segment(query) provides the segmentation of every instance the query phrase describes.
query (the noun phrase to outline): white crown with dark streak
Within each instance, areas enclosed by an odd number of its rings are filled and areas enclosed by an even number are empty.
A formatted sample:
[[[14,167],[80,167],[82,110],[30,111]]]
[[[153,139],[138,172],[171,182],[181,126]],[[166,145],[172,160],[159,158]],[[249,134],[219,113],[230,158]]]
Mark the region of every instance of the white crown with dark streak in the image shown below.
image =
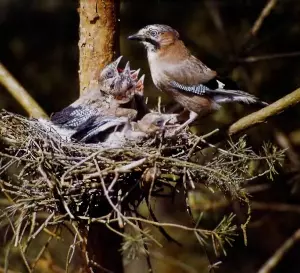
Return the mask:
[[[155,24],[151,24],[153,25],[148,25],[141,29],[135,34],[128,37],[128,39],[133,40],[137,40],[144,44],[144,45],[148,52],[155,52],[159,49],[161,44],[162,34],[167,33],[165,32],[173,33],[174,37],[179,38],[179,34],[176,30],[171,27],[167,25]]]
[[[179,38],[179,34],[176,30],[171,27],[167,25],[159,24],[151,24],[153,25],[148,25],[144,27],[144,28],[139,31],[139,33],[149,36],[154,37],[152,38],[158,37],[159,34],[162,34],[166,32],[170,32],[174,33],[177,37],[178,38]]]

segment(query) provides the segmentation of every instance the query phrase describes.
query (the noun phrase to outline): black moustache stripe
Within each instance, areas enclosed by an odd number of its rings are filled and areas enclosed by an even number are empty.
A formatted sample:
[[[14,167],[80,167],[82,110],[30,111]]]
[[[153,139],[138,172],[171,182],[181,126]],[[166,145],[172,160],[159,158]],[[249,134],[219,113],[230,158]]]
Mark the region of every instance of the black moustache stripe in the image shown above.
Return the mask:
[[[159,43],[154,40],[150,38],[145,38],[145,41],[152,44],[155,48],[155,49],[159,49],[160,47]]]

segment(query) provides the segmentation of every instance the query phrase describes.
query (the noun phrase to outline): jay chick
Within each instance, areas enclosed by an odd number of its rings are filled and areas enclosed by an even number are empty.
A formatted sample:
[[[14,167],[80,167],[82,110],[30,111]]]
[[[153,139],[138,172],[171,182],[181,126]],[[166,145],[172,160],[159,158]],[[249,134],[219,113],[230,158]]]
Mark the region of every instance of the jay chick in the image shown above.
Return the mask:
[[[171,97],[185,108],[190,111],[190,118],[175,131],[179,131],[195,120],[199,116],[203,116],[211,112],[220,108],[220,104],[230,102],[257,103],[265,106],[267,103],[261,101],[256,97],[248,93],[238,90],[231,90],[225,89],[225,84],[216,79],[217,73],[209,68],[198,59],[190,53],[183,42],[179,37],[179,33],[169,26],[165,25],[153,24],[155,25],[149,25],[141,29],[135,34],[128,37],[131,40],[137,40],[143,43],[147,51],[147,55],[151,73],[152,79],[156,87],[170,95]]]
[[[119,72],[118,67],[121,57],[103,69],[99,78],[99,87],[88,90],[77,100],[59,112],[53,114],[49,122],[40,118],[41,123],[55,130],[59,135],[67,140],[73,139],[85,142],[88,142],[97,135],[107,130],[123,124],[132,119],[137,115],[137,111],[131,107],[131,103],[135,96],[143,96],[143,88],[144,74],[138,81],[138,74],[139,70],[131,71],[128,63],[123,71]],[[119,119],[110,119],[115,117],[123,117]]]
[[[127,103],[127,102],[131,101],[134,95],[143,95],[143,89],[144,75],[140,78],[141,79],[137,82],[140,69],[136,70],[130,70],[130,65],[128,61],[124,69],[119,68],[118,66],[122,58],[121,55],[118,59],[108,65],[101,71],[99,79],[99,89],[104,93],[111,95],[121,104]]]
[[[121,131],[111,133],[108,137],[103,143],[104,146],[113,147],[118,147],[123,146],[127,143],[139,143],[143,140],[148,137],[154,136],[156,133],[161,132],[166,129],[169,124],[173,124],[177,122],[177,114],[164,114],[156,112],[151,112],[147,114],[141,119],[136,122],[127,122]],[[121,118],[112,118],[116,120]]]

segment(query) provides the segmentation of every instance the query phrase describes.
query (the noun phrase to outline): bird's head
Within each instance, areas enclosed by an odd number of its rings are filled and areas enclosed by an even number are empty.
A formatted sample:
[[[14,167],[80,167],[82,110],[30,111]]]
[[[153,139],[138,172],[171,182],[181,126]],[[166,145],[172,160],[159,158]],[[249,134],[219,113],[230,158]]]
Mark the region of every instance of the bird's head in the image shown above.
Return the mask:
[[[177,114],[164,114],[156,112],[153,112],[146,114],[141,120],[137,121],[137,125],[140,130],[145,133],[149,135],[153,135],[157,132],[163,131],[168,125],[169,124],[173,124],[177,122]]]
[[[158,24],[154,24],[152,25],[148,25],[141,29],[135,34],[129,36],[128,39],[132,40],[136,40],[142,42],[148,51],[154,51],[154,52],[163,47],[168,46],[172,44],[179,39],[179,34],[176,30],[169,26],[165,25]]]
[[[101,91],[114,96],[115,99],[120,103],[127,103],[133,98],[134,94],[142,94],[143,92],[144,74],[139,80],[138,76],[140,69],[136,70],[130,70],[130,64],[128,61],[124,69],[119,68],[118,66],[122,57],[121,55],[118,59],[108,65],[101,71],[99,79],[99,83]]]
[[[122,58],[122,56],[121,56],[114,61],[103,68],[100,74],[99,78],[99,82],[104,83],[102,82],[107,82],[107,83],[111,82],[118,76],[119,76],[118,66]]]
[[[139,79],[138,76],[140,69],[136,70],[130,70],[129,62],[128,61],[124,69],[119,69],[120,73],[118,77],[115,79],[114,86],[114,91],[113,89],[114,98],[119,102],[117,103],[123,104],[127,103],[133,99],[134,95],[138,95],[143,96],[144,92],[144,81],[145,75],[142,75]]]
[[[113,84],[111,85],[111,89],[113,89],[113,93],[117,95],[126,95],[126,93],[135,87],[136,83],[136,79],[133,79],[131,76],[130,64],[128,60],[124,69],[120,69],[119,67],[118,71],[119,73],[114,80]]]

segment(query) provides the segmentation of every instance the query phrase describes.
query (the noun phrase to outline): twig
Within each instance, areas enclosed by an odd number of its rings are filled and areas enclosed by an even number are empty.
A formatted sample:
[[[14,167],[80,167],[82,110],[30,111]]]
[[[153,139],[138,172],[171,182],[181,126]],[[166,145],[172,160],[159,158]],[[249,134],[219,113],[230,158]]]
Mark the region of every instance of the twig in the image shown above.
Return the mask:
[[[30,116],[36,118],[44,117],[48,117],[48,116],[35,100],[32,97],[17,81],[4,66],[0,62],[0,82],[8,91]]]
[[[68,250],[68,251],[66,259],[65,272],[68,273],[69,271],[69,264],[70,264],[72,259],[74,255],[75,249],[77,242],[77,234],[75,234],[74,237],[73,242],[70,246]]]
[[[60,181],[61,183],[61,185],[65,185],[65,181],[64,181],[67,174],[71,173],[70,172],[86,162],[92,158],[93,158],[98,155],[98,154],[102,152],[100,149],[99,151],[97,151],[93,153],[89,156],[85,158],[68,169],[67,170],[61,177]]]
[[[143,234],[155,243],[160,247],[162,247],[162,245],[155,239],[151,236],[146,233],[142,230],[141,230],[130,221],[128,217],[125,217],[117,207],[112,201],[110,197],[101,173],[101,171],[96,161],[95,162],[99,176],[99,177],[101,181],[101,186],[102,184],[104,194],[108,202],[112,208],[124,221],[135,229]],[[119,220],[118,218],[117,221]]]
[[[36,231],[34,234],[32,234],[30,239],[29,240],[32,238],[35,239],[38,234],[46,227],[47,227],[47,226],[49,222],[54,216],[55,213],[53,211],[48,217],[41,225]]]
[[[157,108],[159,113],[161,113],[161,96],[159,96],[158,99],[158,107]]]
[[[30,266],[28,261],[27,260],[21,245],[19,245],[19,250],[24,263],[28,272],[31,273],[32,271],[31,267]]]
[[[26,214],[26,211],[24,210],[22,210],[18,219],[16,222],[16,233],[14,246],[17,247],[19,242],[20,232],[22,224],[23,221]]]
[[[291,237],[284,242],[282,246],[278,249],[277,250],[272,257],[270,257],[266,263],[262,266],[258,272],[259,273],[270,273],[276,266],[282,258],[285,253],[300,239],[300,229],[298,229]]]
[[[275,128],[274,132],[274,136],[276,141],[280,148],[286,151],[285,153],[287,157],[291,163],[291,166],[294,168],[298,168],[300,165],[300,159],[298,154],[295,150],[290,140],[286,134],[282,131],[276,128]]]
[[[228,132],[229,135],[233,135],[240,132],[245,130],[259,123],[265,122],[267,118],[269,118],[280,113],[286,109],[300,102],[300,88],[296,89],[296,90],[266,107],[245,117],[242,118],[233,124],[229,127]]]
[[[147,160],[146,158],[142,158],[142,159],[135,161],[134,161],[129,164],[124,166],[118,167],[115,169],[115,172],[127,172],[142,165]]]
[[[300,206],[293,205],[282,203],[267,203],[254,201],[252,202],[251,203],[251,208],[254,210],[265,210],[281,212],[289,212],[300,213]]]
[[[178,224],[170,223],[164,223],[156,222],[154,221],[141,218],[133,217],[129,216],[125,218],[128,220],[132,220],[142,222],[153,225],[154,226],[159,226],[163,227],[176,228],[188,231],[198,232],[204,235],[210,235],[215,233],[214,231],[210,230],[202,229],[198,228],[194,228]],[[116,222],[117,220],[118,219],[113,219],[109,222]],[[95,217],[95,222],[98,222],[97,217],[96,219]],[[103,220],[99,221],[99,222],[103,222]]]
[[[214,129],[214,130],[206,134],[199,137],[198,136],[195,142],[189,152],[187,156],[186,160],[189,160],[195,149],[198,145],[200,142],[204,142],[206,138],[210,137],[219,132],[219,129]],[[206,144],[208,143],[206,142],[205,142]]]
[[[119,177],[119,172],[118,174],[116,171],[115,176],[108,188],[108,192],[111,192],[112,190],[112,189],[116,183]]]
[[[253,23],[252,27],[249,31],[245,36],[245,38],[241,45],[239,50],[236,55],[237,56],[241,54],[243,54],[248,43],[252,38],[256,36],[258,32],[261,28],[264,21],[268,16],[271,12],[272,10],[275,6],[277,2],[277,0],[269,0],[259,15],[254,23]]]
[[[48,247],[50,243],[54,236],[52,235],[50,235],[47,240],[45,244],[41,249],[35,259],[32,263],[32,270],[34,270],[38,262],[44,253],[45,251]],[[54,232],[55,234],[58,229],[58,224],[54,229]]]
[[[238,62],[245,63],[250,63],[269,60],[280,58],[295,57],[300,56],[300,52],[298,51],[294,52],[278,53],[277,53],[265,55],[257,56],[250,56],[245,58],[241,58],[237,60]]]
[[[250,31],[251,35],[254,36],[257,34],[267,16],[271,13],[272,9],[274,9],[275,6],[277,2],[277,0],[269,0],[269,1],[261,12]]]

